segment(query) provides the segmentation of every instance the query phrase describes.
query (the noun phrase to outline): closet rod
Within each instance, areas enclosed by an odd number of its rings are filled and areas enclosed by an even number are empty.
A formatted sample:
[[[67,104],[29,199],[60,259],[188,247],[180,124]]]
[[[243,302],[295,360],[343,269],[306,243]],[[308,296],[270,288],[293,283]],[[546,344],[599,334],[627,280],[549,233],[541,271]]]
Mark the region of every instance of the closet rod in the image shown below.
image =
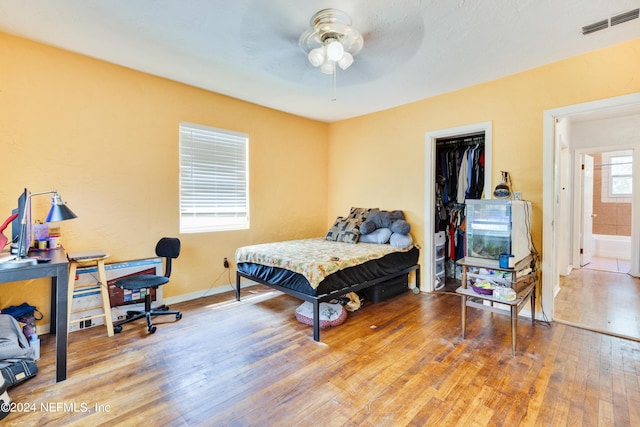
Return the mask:
[[[449,139],[441,141],[436,141],[436,145],[437,147],[453,145],[461,145],[470,146],[478,144],[484,144],[484,135],[479,137],[469,138],[465,138]]]

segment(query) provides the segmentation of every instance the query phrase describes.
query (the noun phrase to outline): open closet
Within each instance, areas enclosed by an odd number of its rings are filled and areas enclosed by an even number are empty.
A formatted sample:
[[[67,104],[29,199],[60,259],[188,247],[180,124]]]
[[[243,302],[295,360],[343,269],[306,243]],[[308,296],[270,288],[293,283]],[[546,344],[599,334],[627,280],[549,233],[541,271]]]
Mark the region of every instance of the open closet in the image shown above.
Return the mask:
[[[475,134],[435,139],[435,194],[435,215],[433,227],[434,233],[435,290],[447,290],[447,284],[453,289],[458,286],[461,279],[461,269],[456,266],[456,260],[464,257],[465,227],[465,200],[482,198],[485,185],[485,132]]]

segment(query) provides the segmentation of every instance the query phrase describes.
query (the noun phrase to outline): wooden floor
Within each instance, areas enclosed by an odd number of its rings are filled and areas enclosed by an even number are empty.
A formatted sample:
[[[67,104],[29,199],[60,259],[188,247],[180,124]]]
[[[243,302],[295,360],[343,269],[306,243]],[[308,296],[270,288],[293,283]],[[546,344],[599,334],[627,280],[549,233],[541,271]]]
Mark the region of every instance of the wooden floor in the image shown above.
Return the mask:
[[[573,270],[568,276],[562,276],[560,280],[560,291],[554,299],[554,315],[556,320],[583,327],[596,331],[613,334],[630,339],[640,340],[640,280],[625,273],[616,273],[586,268]]]
[[[311,328],[296,321],[293,312],[301,301],[258,287],[237,304],[230,293],[172,306],[183,310],[183,319],[175,323],[169,318],[150,336],[142,324],[128,324],[122,333],[108,339],[104,327],[70,333],[68,380],[54,383],[54,339],[44,336],[39,375],[9,390],[17,411],[6,418],[3,425],[74,426],[128,426],[147,425],[170,426],[287,426],[310,425],[335,426],[553,426],[640,425],[640,343],[559,324],[549,326],[520,319],[517,357],[511,357],[509,316],[469,308],[467,340],[460,338],[460,300],[457,295],[405,293],[382,303],[368,305],[351,315],[343,325],[322,332],[323,343],[313,342]]]

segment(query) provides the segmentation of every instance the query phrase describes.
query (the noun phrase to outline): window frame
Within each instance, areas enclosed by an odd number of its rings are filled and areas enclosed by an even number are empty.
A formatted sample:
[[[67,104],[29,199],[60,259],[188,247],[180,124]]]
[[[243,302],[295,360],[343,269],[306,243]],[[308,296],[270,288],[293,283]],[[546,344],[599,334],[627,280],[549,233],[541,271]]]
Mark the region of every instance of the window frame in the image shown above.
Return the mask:
[[[184,234],[239,230],[248,229],[250,225],[249,216],[249,134],[186,122],[181,122],[179,126],[179,231]]]
[[[620,164],[629,163],[633,164],[631,155],[617,155],[610,157],[610,162],[611,168],[610,172],[609,195],[611,197],[630,197],[632,193],[631,191],[626,193],[618,193],[614,192],[614,182],[617,178],[632,181],[632,173],[625,174],[623,173],[614,173],[614,165]],[[627,159],[629,160],[622,163],[616,163],[613,159]]]
[[[601,167],[602,187],[603,190],[601,196],[602,202],[609,203],[631,203],[632,197],[632,193],[626,194],[613,194],[613,180],[617,177],[629,178],[633,184],[633,165],[631,169],[632,171],[630,175],[622,174],[613,174],[613,159],[619,157],[629,157],[631,162],[633,162],[633,150],[618,150],[616,151],[612,151],[602,152],[602,169]]]

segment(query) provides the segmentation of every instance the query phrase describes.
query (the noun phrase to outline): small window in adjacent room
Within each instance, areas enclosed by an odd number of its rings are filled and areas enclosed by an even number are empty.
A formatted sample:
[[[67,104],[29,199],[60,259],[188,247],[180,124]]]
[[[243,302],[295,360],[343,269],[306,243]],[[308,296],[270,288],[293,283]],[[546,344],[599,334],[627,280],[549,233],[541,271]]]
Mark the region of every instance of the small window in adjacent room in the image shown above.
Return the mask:
[[[628,150],[622,151],[602,152],[602,164],[603,162],[602,175],[603,188],[602,195],[603,201],[608,202],[631,202],[632,192],[632,182],[633,160],[632,151]]]
[[[613,156],[610,158],[611,166],[611,170],[610,195],[615,197],[618,196],[631,196],[632,180],[632,156]]]
[[[248,189],[248,135],[241,133],[182,122],[180,128],[180,233],[190,233],[245,229],[249,228]]]

